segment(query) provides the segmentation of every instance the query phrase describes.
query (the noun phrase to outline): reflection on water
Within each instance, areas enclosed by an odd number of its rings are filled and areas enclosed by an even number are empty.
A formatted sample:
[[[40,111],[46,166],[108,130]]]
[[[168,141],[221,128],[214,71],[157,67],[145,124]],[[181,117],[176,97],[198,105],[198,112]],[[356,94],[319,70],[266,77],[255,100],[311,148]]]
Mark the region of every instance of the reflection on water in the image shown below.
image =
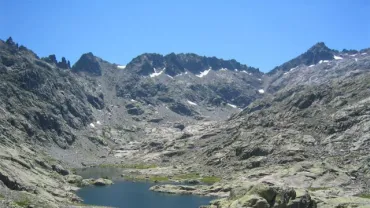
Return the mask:
[[[83,199],[85,204],[105,206],[110,206],[124,208],[197,208],[201,205],[206,205],[214,198],[210,197],[202,197],[190,195],[173,195],[165,194],[149,191],[149,189],[154,183],[137,182],[117,181],[114,185],[102,187],[96,187],[92,186],[84,188],[78,191],[77,195]]]
[[[99,178],[103,178],[107,177],[114,180],[120,179],[123,172],[123,169],[119,168],[109,167],[103,167],[105,168],[99,167],[91,167],[87,168],[79,169],[76,170],[76,174],[81,176],[84,178],[92,178],[96,179]]]

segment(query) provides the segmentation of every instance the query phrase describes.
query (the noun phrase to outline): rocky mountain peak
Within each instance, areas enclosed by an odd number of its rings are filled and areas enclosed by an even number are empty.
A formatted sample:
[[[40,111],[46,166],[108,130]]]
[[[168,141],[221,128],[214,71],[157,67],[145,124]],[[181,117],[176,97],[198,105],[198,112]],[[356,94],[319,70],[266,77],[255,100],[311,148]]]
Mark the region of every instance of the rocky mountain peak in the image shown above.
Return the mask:
[[[250,73],[255,73],[259,74],[261,73],[258,68],[250,67],[246,65],[240,63],[235,60],[225,60],[214,57],[199,56],[199,55],[192,53],[182,53],[178,54],[172,53],[164,56],[159,54],[151,53],[145,53],[133,59],[127,66],[128,69],[137,73],[144,76],[147,76],[154,73],[164,73],[171,76],[174,76],[188,71],[194,74],[200,74],[205,71],[210,69],[213,70],[220,70],[222,69],[236,71],[244,71]]]
[[[10,45],[11,46],[17,46],[17,44],[13,41],[12,37],[10,37],[6,40],[6,44]]]
[[[319,55],[319,56],[323,54],[324,53],[329,54],[332,56],[330,57],[331,56],[325,57],[322,58],[328,58],[326,59],[322,59],[325,60],[329,60],[331,58],[332,60],[333,53],[337,52],[336,51],[332,49],[328,48],[324,42],[319,42],[317,43],[310,48],[306,53],[311,53],[315,55]]]
[[[102,75],[102,69],[100,65],[99,60],[93,53],[89,52],[82,55],[78,61],[73,65],[72,70],[74,72],[86,72],[91,75],[100,76]]]
[[[58,62],[55,54],[53,54],[46,57],[40,58],[43,60],[47,62],[55,65],[60,68],[65,69],[69,69],[71,68],[70,63],[70,61],[67,61],[65,57],[62,57],[62,60],[59,62]]]
[[[310,48],[304,53],[293,59],[281,65],[276,67],[267,74],[271,75],[275,74],[279,71],[283,71],[284,72],[288,71],[293,68],[303,64],[304,65],[308,66],[316,64],[321,61],[324,60],[333,60],[334,58],[334,54],[338,53],[338,51],[331,49],[326,46],[324,42],[318,42]]]

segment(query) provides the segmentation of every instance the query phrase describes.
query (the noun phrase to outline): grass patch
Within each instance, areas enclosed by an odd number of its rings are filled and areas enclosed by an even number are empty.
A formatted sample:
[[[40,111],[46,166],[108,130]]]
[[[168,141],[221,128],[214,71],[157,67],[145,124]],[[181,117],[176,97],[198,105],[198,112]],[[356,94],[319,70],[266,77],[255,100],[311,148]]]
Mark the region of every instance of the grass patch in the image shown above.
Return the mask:
[[[188,174],[177,175],[173,177],[176,179],[183,179],[181,180],[190,179],[196,179],[200,177],[201,176],[197,173],[190,173]]]
[[[135,176],[126,176],[122,177],[126,180],[131,181],[142,181],[159,182],[164,182],[169,181],[169,178],[165,176],[151,176],[147,177],[143,175],[139,175]]]
[[[4,199],[6,197],[4,195],[0,194],[0,200]]]
[[[165,176],[151,176],[149,179],[149,181],[154,182],[164,182],[169,180],[169,178]]]
[[[77,170],[76,168],[71,168],[70,171],[74,174],[76,174]]]
[[[144,177],[140,176],[141,177],[137,176],[123,176],[124,180],[131,181],[145,181],[146,179]]]
[[[15,202],[18,206],[25,207],[29,207],[27,206],[31,205],[31,201],[30,200],[26,198],[27,199],[18,200],[20,201],[15,201]]]
[[[358,196],[358,197],[368,199],[370,199],[370,193],[363,193]]]
[[[203,183],[209,184],[213,184],[222,180],[221,179],[220,177],[212,176],[206,176],[200,179],[202,180],[199,180]]]
[[[132,169],[147,169],[156,168],[157,166],[158,165],[150,164],[100,164],[99,167],[107,168],[112,167],[110,168],[115,168]]]
[[[329,187],[311,187],[310,186],[309,191],[314,191],[312,192],[322,190],[327,190],[331,188]]]

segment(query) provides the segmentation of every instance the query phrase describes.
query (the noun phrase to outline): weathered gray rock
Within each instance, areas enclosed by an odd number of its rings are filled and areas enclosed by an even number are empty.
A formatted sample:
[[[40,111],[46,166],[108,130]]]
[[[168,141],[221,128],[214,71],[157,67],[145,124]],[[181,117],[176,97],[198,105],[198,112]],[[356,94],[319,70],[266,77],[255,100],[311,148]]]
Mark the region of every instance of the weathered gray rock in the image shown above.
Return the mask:
[[[64,176],[69,175],[69,171],[62,166],[58,164],[53,164],[52,167],[53,170],[60,174]]]
[[[82,182],[83,178],[81,176],[77,175],[71,175],[73,174],[65,176],[66,181],[69,183],[76,184],[80,184]]]
[[[101,178],[97,179],[93,181],[93,185],[97,186],[101,186],[112,185],[113,183],[111,180],[107,179],[106,179]]]

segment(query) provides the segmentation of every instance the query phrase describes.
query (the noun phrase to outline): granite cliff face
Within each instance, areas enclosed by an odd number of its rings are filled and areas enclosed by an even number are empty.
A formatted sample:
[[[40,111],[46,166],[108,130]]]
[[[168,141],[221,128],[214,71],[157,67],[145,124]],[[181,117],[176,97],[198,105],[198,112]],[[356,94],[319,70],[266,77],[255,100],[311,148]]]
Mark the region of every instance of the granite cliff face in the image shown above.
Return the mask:
[[[83,184],[80,177],[74,175],[69,169],[87,166],[128,163],[125,167],[133,168],[140,164],[156,164],[147,169],[124,172],[134,177],[164,176],[176,179],[180,173],[195,176],[190,182],[194,183],[207,177],[219,177],[223,179],[212,186],[201,185],[192,187],[166,186],[156,186],[151,190],[172,193],[183,193],[222,196],[226,198],[211,203],[211,207],[338,207],[369,205],[368,194],[370,177],[368,152],[370,143],[368,132],[370,61],[370,49],[358,51],[350,50],[337,51],[330,49],[323,43],[318,43],[301,55],[265,74],[255,68],[241,64],[234,60],[225,60],[193,54],[142,54],[126,65],[112,64],[90,53],[83,54],[73,66],[64,58],[58,63],[55,55],[40,59],[34,52],[9,40],[0,42],[0,199],[0,207],[14,207],[23,203],[37,207],[76,207],[80,199],[74,194],[75,186]]]

